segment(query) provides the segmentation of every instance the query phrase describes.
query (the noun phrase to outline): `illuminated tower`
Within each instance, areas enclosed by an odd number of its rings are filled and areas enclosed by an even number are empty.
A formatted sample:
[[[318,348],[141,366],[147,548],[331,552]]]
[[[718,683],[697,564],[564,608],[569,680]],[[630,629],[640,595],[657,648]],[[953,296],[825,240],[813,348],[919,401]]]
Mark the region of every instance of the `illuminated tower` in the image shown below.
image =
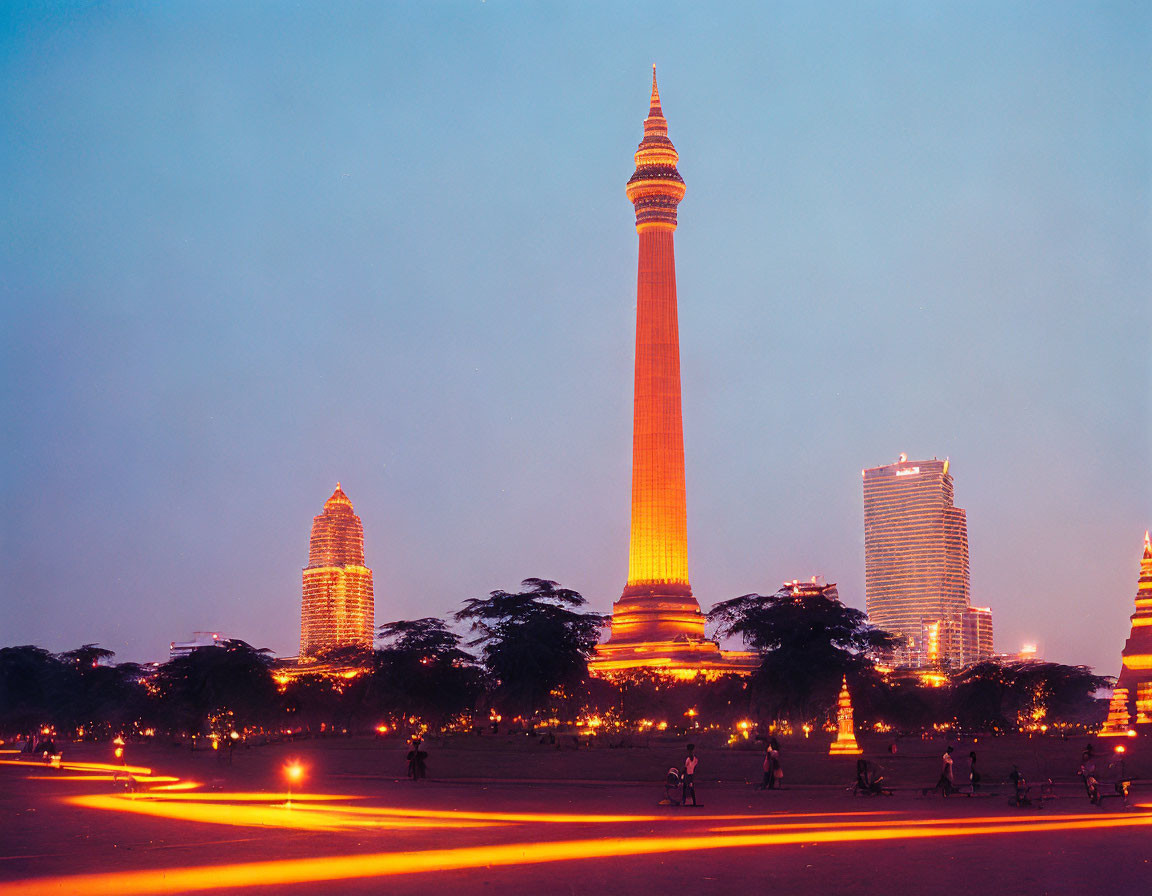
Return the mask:
[[[705,639],[705,619],[689,585],[687,561],[687,530],[676,283],[673,236],[677,225],[677,206],[685,194],[685,184],[677,169],[678,155],[668,135],[653,68],[652,94],[643,138],[635,154],[636,168],[625,189],[633,205],[639,241],[634,394],[633,468],[628,579],[621,598],[613,606],[610,640],[599,648],[593,671],[646,667],[678,668],[687,671],[724,663],[717,644]]]
[[[336,489],[325,505],[323,512],[314,518],[310,540],[309,563],[303,570],[303,588],[300,655],[302,659],[314,658],[321,652],[338,647],[353,646],[371,648],[374,634],[374,604],[372,571],[364,565],[363,526],[338,482]]]
[[[1140,730],[1136,726],[1152,726],[1152,541],[1146,531],[1134,613],[1131,617],[1131,632],[1122,652],[1122,668],[1113,693],[1107,720],[1101,734],[1105,736],[1125,735],[1130,730]]]
[[[854,733],[854,716],[845,676],[842,680],[842,687],[838,700],[837,724],[838,728],[837,739],[830,746],[829,753],[833,755],[859,755],[863,752],[859,746]]]
[[[913,665],[959,666],[964,662],[964,628],[970,605],[969,553],[965,510],[953,506],[953,481],[947,460],[909,461],[903,454],[897,463],[863,471],[866,599],[869,623],[901,637],[907,647],[899,652],[898,661]],[[991,613],[982,622],[989,647],[991,642]]]

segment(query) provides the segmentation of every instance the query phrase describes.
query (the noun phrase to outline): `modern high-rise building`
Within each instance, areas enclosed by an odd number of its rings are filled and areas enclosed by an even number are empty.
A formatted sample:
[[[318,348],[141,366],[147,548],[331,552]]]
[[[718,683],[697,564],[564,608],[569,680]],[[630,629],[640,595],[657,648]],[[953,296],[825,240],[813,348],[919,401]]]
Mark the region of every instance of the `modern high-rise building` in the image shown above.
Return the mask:
[[[1135,611],[1131,617],[1131,631],[1122,653],[1122,667],[1110,703],[1108,717],[1101,732],[1102,736],[1121,736],[1133,731],[1152,730],[1152,539],[1146,531],[1135,603]]]
[[[862,471],[864,500],[866,605],[870,623],[903,639],[895,661],[905,665],[954,667],[966,664],[965,647],[966,618],[970,610],[970,580],[966,512],[953,504],[953,483],[948,460],[908,461],[904,454],[896,463]],[[991,612],[987,611],[967,623],[970,649],[977,655],[991,654]]]
[[[652,92],[642,140],[635,155],[636,168],[625,190],[634,207],[639,243],[635,358],[633,468],[628,579],[621,598],[613,606],[610,639],[599,647],[590,667],[598,673],[644,668],[684,675],[726,671],[750,671],[758,664],[749,653],[721,653],[718,644],[705,638],[705,618],[689,584],[687,556],[687,526],[676,282],[673,235],[677,225],[677,206],[685,194],[685,184],[677,169],[678,155],[668,135],[653,67]]]
[[[991,661],[994,656],[994,650],[991,608],[969,607],[962,620],[962,665]]]
[[[372,571],[365,566],[362,522],[355,513],[351,502],[337,483],[335,491],[325,504],[323,512],[314,518],[311,533],[308,565],[303,569],[303,586],[300,659],[309,660],[330,649],[348,646],[371,648],[374,635],[374,603]]]

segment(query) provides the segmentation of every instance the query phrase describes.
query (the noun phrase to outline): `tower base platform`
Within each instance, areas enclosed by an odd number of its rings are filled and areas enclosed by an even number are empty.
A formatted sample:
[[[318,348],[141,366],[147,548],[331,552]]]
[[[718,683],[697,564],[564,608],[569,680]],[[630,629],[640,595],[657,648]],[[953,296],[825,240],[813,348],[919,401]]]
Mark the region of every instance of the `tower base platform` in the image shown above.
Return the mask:
[[[702,639],[692,639],[682,636],[671,640],[662,640],[627,642],[609,642],[597,646],[595,656],[589,662],[589,672],[598,677],[622,676],[634,672],[648,672],[681,679],[712,678],[730,674],[749,675],[760,667],[760,655],[751,651],[722,651],[716,641]]]

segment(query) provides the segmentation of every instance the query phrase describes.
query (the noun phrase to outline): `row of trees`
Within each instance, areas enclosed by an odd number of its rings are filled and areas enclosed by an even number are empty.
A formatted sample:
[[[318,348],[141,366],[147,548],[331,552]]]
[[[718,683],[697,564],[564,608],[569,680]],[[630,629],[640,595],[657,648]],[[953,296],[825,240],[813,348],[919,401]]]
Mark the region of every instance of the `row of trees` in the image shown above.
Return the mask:
[[[499,719],[528,727],[546,720],[602,719],[625,725],[662,721],[672,728],[704,724],[730,725],[741,719],[820,724],[833,712],[842,676],[848,678],[860,726],[882,723],[900,730],[917,730],[947,721],[969,728],[1008,730],[1030,724],[1097,721],[1096,691],[1110,682],[1085,668],[1039,663],[976,665],[954,675],[948,687],[928,687],[914,676],[880,674],[872,658],[892,646],[892,637],[869,626],[863,613],[833,600],[794,597],[787,589],[770,596],[751,594],[718,604],[708,615],[719,637],[739,637],[762,656],[759,670],[751,676],[683,682],[645,674],[612,680],[590,678],[587,667],[605,619],[586,610],[584,597],[549,580],[527,579],[516,593],[501,591],[467,601],[454,619],[471,627],[468,642],[443,620],[431,617],[383,624],[376,651],[341,651],[323,659],[347,669],[343,674],[284,674],[266,652],[238,640],[198,649],[151,670],[132,664],[111,664],[112,654],[92,644],[57,656],[33,646],[0,648],[0,732],[12,734],[51,726],[63,734],[102,737],[150,729],[183,737],[234,731],[359,731],[379,726],[465,729]]]

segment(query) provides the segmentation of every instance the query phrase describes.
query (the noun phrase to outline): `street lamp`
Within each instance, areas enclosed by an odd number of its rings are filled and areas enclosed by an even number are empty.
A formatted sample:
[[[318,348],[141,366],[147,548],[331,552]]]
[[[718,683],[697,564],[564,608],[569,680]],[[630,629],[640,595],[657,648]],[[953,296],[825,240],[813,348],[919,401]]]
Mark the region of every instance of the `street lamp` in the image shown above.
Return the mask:
[[[291,809],[291,804],[292,788],[294,784],[298,784],[303,778],[304,774],[304,767],[300,764],[299,760],[293,760],[284,766],[284,770],[288,783],[288,792],[287,807]]]

